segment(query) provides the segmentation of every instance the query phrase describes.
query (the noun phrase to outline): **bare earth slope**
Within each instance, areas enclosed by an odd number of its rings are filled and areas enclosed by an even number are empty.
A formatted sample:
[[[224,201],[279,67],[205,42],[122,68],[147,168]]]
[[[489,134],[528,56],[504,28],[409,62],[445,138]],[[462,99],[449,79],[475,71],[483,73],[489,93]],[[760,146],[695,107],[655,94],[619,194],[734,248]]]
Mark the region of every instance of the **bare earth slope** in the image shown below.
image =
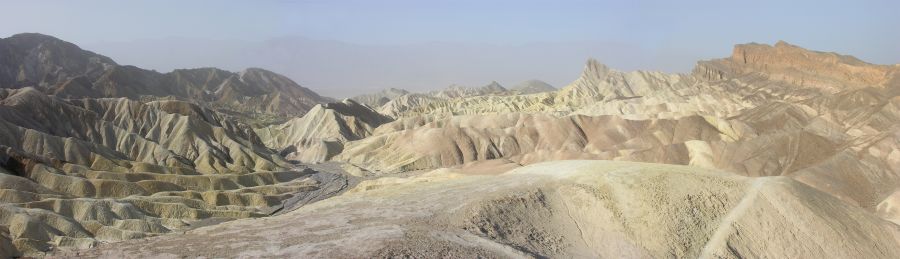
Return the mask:
[[[505,88],[496,83],[474,88],[456,86],[429,93],[391,91],[332,103],[282,76],[258,68],[236,73],[210,68],[188,69],[162,73],[126,66],[63,41],[39,34],[23,34],[0,40],[0,194],[0,256],[42,255],[122,258],[165,257],[523,257],[852,258],[900,258],[900,66],[870,64],[849,56],[808,50],[785,43],[736,45],[731,57],[699,62],[691,74],[670,74],[645,71],[619,72],[591,59],[578,79],[556,91],[534,81],[531,87]],[[240,219],[219,225],[195,228],[233,219]]]
[[[487,96],[423,101],[401,109],[389,103],[381,108],[398,119],[376,129],[371,137],[346,143],[341,154],[333,158],[379,173],[386,173],[457,166],[476,161],[500,159],[523,164],[562,159],[605,159],[688,165],[725,170],[748,176],[788,176],[872,212],[880,209],[887,219],[896,220],[892,197],[900,188],[900,145],[897,138],[900,127],[900,98],[896,90],[897,67],[868,64],[851,57],[806,50],[784,43],[773,46],[755,44],[737,45],[733,56],[726,59],[700,62],[693,75],[670,75],[648,72],[617,73],[594,61],[589,61],[581,78],[557,92],[533,95]],[[811,83],[810,78],[822,79]]]
[[[349,98],[359,103],[367,105],[371,107],[378,107],[400,96],[411,93],[405,90],[393,88],[389,88],[376,93],[366,94],[357,96]]]
[[[367,106],[350,99],[346,99],[341,102],[322,104],[317,105],[302,117],[292,119],[283,124],[255,129],[257,133],[268,147],[279,150],[280,154],[288,158],[311,163],[327,161],[342,151],[343,143],[347,141],[363,139],[371,135],[375,128],[390,121],[390,118],[378,113]]]
[[[675,118],[694,114],[728,116],[744,108],[753,107],[753,100],[746,100],[731,88],[742,87],[738,83],[729,81],[713,82],[699,79],[693,75],[671,74],[644,71],[624,72],[613,70],[591,58],[586,64],[581,76],[569,85],[556,91],[521,95],[508,92],[504,94],[450,95],[438,96],[422,94],[405,95],[388,102],[379,108],[380,112],[396,118],[419,115],[433,116],[469,115],[513,112],[546,113],[559,115],[574,114],[597,115],[618,115],[630,118]]]
[[[13,255],[31,254],[58,246],[90,247],[99,241],[114,241],[144,237],[187,227],[198,220],[243,218],[264,216],[284,200],[323,187],[314,170],[292,165],[265,147],[251,129],[212,111],[193,104],[175,101],[158,101],[143,103],[126,99],[61,99],[43,94],[32,88],[0,90],[0,150],[0,228],[7,230],[8,240],[0,240],[4,245],[13,247]]]
[[[723,172],[681,166],[603,161],[559,161],[534,165],[495,176],[463,176],[459,170],[440,170],[410,179],[386,178],[363,183],[350,193],[305,207],[284,215],[258,220],[242,220],[190,231],[182,235],[162,236],[139,241],[128,241],[81,252],[78,256],[119,258],[206,256],[335,258],[340,257],[450,257],[531,258],[554,257],[702,257],[745,258],[749,257],[794,258],[848,257],[889,258],[900,256],[900,227],[785,177],[746,178]],[[204,239],[205,246],[183,246]]]
[[[237,74],[212,68],[178,70],[164,74],[129,66],[120,66],[110,59],[49,36],[37,34],[18,34],[0,41],[0,196],[0,256],[38,255],[55,247],[90,247],[98,243],[145,237],[237,218],[266,216],[285,207],[301,204],[339,193],[348,186],[340,170],[327,172],[292,163],[266,146],[246,122],[261,123],[302,114],[325,99],[282,76],[260,69],[249,69]]]

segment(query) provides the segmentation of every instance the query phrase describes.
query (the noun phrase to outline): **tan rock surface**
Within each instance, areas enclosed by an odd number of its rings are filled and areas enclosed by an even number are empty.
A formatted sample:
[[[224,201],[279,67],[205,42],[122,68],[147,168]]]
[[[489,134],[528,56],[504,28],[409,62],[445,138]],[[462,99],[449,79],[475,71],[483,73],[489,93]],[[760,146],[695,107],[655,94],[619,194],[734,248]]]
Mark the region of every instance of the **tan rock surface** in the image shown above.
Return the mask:
[[[735,114],[739,110],[753,106],[753,101],[744,99],[730,88],[741,87],[733,82],[711,82],[698,79],[692,75],[670,74],[643,71],[627,72],[615,71],[592,59],[586,63],[582,76],[567,86],[556,91],[522,95],[514,94],[478,94],[466,95],[462,94],[445,97],[422,94],[405,95],[391,101],[379,108],[380,112],[396,118],[420,115],[436,116],[469,115],[517,112],[544,113],[560,115],[573,114],[598,115],[619,115],[631,118],[676,118],[693,115],[706,115],[727,116]]]
[[[661,162],[677,163],[682,159],[688,159],[689,151],[683,143],[690,140],[722,141],[738,139],[742,125],[733,126],[723,121],[697,116],[675,120],[627,120],[617,116],[582,116],[558,117],[540,114],[506,113],[508,114],[457,116],[442,120],[430,122],[421,117],[412,117],[386,124],[378,128],[374,136],[345,144],[344,152],[334,159],[348,162],[377,171],[391,172],[437,168],[458,165],[468,162],[498,158],[507,158],[523,163],[569,158],[622,159],[632,157],[657,159]]]
[[[578,79],[556,91],[506,89],[495,82],[483,87],[455,87],[428,93],[387,92],[331,103],[282,76],[258,68],[236,73],[210,68],[179,70],[164,74],[116,64],[112,60],[49,36],[25,34],[0,40],[0,51],[13,54],[0,59],[0,222],[0,256],[41,255],[42,251],[58,248],[57,256],[144,257],[511,257],[900,258],[900,86],[900,65],[874,65],[840,54],[806,50],[786,43],[737,45],[729,58],[699,62],[691,75],[643,71],[621,72],[590,59]],[[226,220],[268,216],[194,229]],[[553,161],[575,159],[622,161]],[[100,249],[68,251],[100,245]]]
[[[887,78],[895,67],[868,64],[851,57],[805,50],[781,42],[774,47],[758,44],[738,45],[732,58],[699,63],[694,75],[672,75],[650,72],[618,72],[590,60],[581,77],[558,92],[533,95],[489,96],[425,101],[408,108],[386,105],[381,110],[390,112],[399,119],[375,129],[373,137],[345,143],[344,152],[334,158],[379,173],[384,173],[458,166],[477,161],[503,159],[522,164],[564,159],[606,159],[689,165],[725,170],[747,176],[788,176],[850,203],[894,221],[891,196],[900,185],[900,144],[897,133],[900,128],[900,99]],[[790,78],[823,78],[821,82],[804,85]],[[733,70],[712,72],[710,66],[727,66]],[[570,115],[583,113],[608,115]],[[551,105],[565,104],[554,110]],[[574,111],[564,107],[582,107]],[[841,89],[829,84],[845,85]]]
[[[534,79],[517,83],[509,88],[510,91],[514,91],[517,94],[531,94],[556,91],[557,89],[551,85],[543,81]]]
[[[256,133],[260,136],[266,146],[278,150],[282,156],[303,162],[314,163],[326,161],[342,151],[344,142],[366,138],[371,135],[375,128],[392,120],[368,107],[350,99],[340,102],[330,103],[313,107],[307,114],[302,117],[293,119],[283,124],[256,129]]]
[[[359,103],[364,104],[371,107],[379,107],[390,101],[395,99],[403,95],[409,94],[410,92],[402,89],[390,88],[374,93],[361,95],[349,98]]]
[[[214,111],[194,104],[176,101],[156,101],[144,103],[126,99],[62,99],[44,94],[32,88],[0,89],[0,155],[0,225],[9,230],[1,246],[11,247],[11,255],[33,255],[56,246],[90,247],[101,241],[115,241],[146,237],[185,228],[200,220],[228,219],[265,216],[286,199],[319,189],[326,183],[316,181],[316,171],[292,165],[264,146],[253,130]]]
[[[463,176],[460,171],[443,169],[413,178],[385,178],[363,183],[350,193],[304,207],[287,214],[264,219],[242,220],[190,231],[182,235],[161,236],[139,241],[128,241],[79,252],[78,256],[118,258],[205,256],[334,258],[339,257],[499,257],[505,258],[560,257],[664,257],[743,258],[747,257],[800,258],[842,257],[891,258],[900,256],[900,227],[785,177],[751,178],[693,167],[608,161],[557,161],[520,168],[497,176]],[[198,240],[206,245],[190,245]],[[70,257],[74,252],[57,254]]]

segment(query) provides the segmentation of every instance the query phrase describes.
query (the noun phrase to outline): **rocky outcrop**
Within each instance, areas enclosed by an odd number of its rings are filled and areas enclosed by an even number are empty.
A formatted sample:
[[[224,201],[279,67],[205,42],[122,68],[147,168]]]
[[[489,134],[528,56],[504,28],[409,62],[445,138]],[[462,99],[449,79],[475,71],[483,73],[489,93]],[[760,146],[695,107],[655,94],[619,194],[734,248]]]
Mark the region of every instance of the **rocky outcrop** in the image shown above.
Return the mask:
[[[727,117],[756,104],[753,100],[748,100],[731,89],[739,86],[728,83],[711,84],[697,80],[689,75],[642,71],[624,72],[613,70],[591,58],[587,63],[581,76],[569,85],[559,90],[554,98],[554,102],[557,106],[572,107],[575,114],[596,115],[622,115],[633,119],[654,118],[676,118],[695,115],[709,115],[721,117]]]
[[[800,98],[811,95],[826,94],[832,94],[842,91],[868,87],[891,88],[895,87],[894,83],[900,70],[895,66],[869,64],[851,56],[834,53],[807,50],[779,40],[774,46],[754,43],[736,45],[732,55],[728,58],[699,62],[694,74],[709,80],[720,80],[728,78],[736,78],[750,82],[763,80],[778,82],[767,87],[769,91],[779,95],[796,96]]]

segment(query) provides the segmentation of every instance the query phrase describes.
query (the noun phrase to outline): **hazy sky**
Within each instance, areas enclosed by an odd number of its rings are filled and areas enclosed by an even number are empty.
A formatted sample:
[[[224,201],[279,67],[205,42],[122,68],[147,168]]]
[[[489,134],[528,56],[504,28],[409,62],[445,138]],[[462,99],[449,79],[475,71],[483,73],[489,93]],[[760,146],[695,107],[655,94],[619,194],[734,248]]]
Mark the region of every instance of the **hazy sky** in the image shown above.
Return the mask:
[[[452,84],[483,85],[495,79],[506,86],[535,77],[559,87],[576,78],[585,59],[592,56],[614,68],[623,70],[646,69],[687,73],[697,60],[728,56],[734,44],[748,42],[773,43],[779,39],[808,48],[850,54],[870,62],[885,64],[900,63],[900,1],[527,1],[389,1],[301,1],[0,1],[4,11],[0,19],[0,38],[22,32],[37,32],[52,35],[113,58],[119,62],[164,71],[184,67],[214,66],[235,70],[251,67],[261,67],[285,74],[304,85],[326,95],[342,97],[387,87],[396,87],[422,91]]]

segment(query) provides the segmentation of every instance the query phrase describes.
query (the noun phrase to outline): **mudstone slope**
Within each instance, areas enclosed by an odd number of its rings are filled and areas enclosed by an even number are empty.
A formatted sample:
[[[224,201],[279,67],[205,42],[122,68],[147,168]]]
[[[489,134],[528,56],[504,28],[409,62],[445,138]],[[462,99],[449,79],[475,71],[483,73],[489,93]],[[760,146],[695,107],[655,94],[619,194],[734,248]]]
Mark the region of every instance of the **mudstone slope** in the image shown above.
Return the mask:
[[[239,74],[215,69],[180,70],[165,74],[118,65],[110,59],[81,49],[72,44],[44,35],[22,34],[0,40],[0,61],[0,191],[0,247],[4,256],[36,255],[57,247],[91,247],[97,244],[164,234],[231,219],[266,216],[279,209],[286,200],[320,195],[334,184],[320,179],[338,180],[342,177],[290,162],[265,145],[248,122],[230,112],[284,115],[304,112],[306,90],[284,77],[259,69],[249,69]],[[193,95],[212,84],[220,85],[224,95],[210,99]],[[277,100],[290,97],[292,105],[282,106]],[[228,93],[232,86],[246,91]],[[245,101],[267,105],[239,105]]]
[[[730,57],[699,62],[690,74],[673,74],[645,71],[616,71],[591,58],[578,78],[558,90],[534,80],[508,88],[494,82],[482,87],[453,86],[437,92],[415,93],[393,89],[340,101],[325,99],[277,74],[254,68],[237,74],[212,68],[159,73],[117,64],[110,59],[47,36],[23,33],[0,41],[0,129],[0,250],[12,256],[35,255],[123,258],[204,256],[209,257],[702,257],[706,258],[791,257],[811,258],[832,257],[897,258],[900,252],[900,66],[869,64],[851,56],[807,50],[787,43],[737,45]],[[236,218],[242,219],[207,227],[196,227]]]

